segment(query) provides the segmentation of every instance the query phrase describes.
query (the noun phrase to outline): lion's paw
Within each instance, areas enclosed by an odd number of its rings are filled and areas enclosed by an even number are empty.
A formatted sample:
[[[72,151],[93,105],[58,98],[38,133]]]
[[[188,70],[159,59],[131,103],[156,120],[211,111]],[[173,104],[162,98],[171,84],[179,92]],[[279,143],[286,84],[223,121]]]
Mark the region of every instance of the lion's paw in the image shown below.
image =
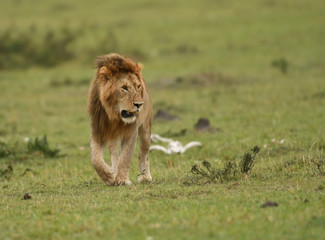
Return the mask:
[[[149,183],[153,181],[152,177],[150,176],[152,175],[147,175],[141,174],[143,175],[138,176],[137,182],[140,183]]]
[[[106,184],[108,186],[113,186],[114,184],[114,182],[110,181],[103,180],[104,184]]]
[[[116,179],[114,183],[115,186],[129,186],[134,184],[128,179],[126,180],[122,180]]]
[[[113,177],[112,176],[104,175],[105,176],[101,176],[101,180],[108,186],[110,186],[114,185],[115,182]]]

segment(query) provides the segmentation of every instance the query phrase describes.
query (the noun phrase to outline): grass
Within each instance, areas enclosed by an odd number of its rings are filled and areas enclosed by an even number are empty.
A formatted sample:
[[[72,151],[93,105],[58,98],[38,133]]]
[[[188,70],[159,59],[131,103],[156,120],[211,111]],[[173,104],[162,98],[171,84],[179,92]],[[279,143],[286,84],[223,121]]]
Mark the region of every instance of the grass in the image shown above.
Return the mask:
[[[50,31],[59,34],[64,26],[73,33],[84,29],[66,49],[71,55],[67,61],[44,65],[32,61],[26,62],[26,67],[21,67],[25,59],[16,66],[2,67],[0,74],[0,239],[223,239],[322,239],[325,233],[325,183],[324,168],[325,128],[324,43],[325,31],[323,27],[325,4],[321,1],[256,1],[162,1],[153,3],[149,1],[100,1],[82,2],[74,0],[67,3],[56,1],[38,1],[33,4],[23,1],[4,1],[0,10],[0,36],[8,29],[14,29],[16,34],[22,33],[29,34],[30,27],[38,29],[31,39],[32,47]],[[164,155],[160,152],[150,152],[152,174],[155,181],[151,184],[136,184],[137,169],[136,154],[133,159],[130,175],[135,184],[131,187],[108,187],[102,184],[90,165],[89,138],[89,119],[87,115],[87,92],[93,72],[93,60],[98,51],[112,49],[144,62],[144,77],[149,85],[155,109],[163,109],[179,117],[178,121],[156,121],[153,126],[153,133],[172,135],[183,144],[193,140],[199,140],[204,147],[191,149],[183,155]],[[261,148],[249,173],[239,176],[236,180],[205,184],[197,181],[191,171],[192,166],[206,160],[217,169],[222,169],[226,163],[236,161],[254,144]],[[47,135],[50,150],[60,150],[59,155],[52,158],[38,152],[26,154],[25,138],[33,139]],[[212,132],[196,132],[193,127],[200,117],[209,119],[212,126],[219,130]],[[260,207],[268,201],[277,202],[277,207]],[[47,54],[51,56],[56,52],[48,48]],[[32,199],[22,200],[27,192]]]

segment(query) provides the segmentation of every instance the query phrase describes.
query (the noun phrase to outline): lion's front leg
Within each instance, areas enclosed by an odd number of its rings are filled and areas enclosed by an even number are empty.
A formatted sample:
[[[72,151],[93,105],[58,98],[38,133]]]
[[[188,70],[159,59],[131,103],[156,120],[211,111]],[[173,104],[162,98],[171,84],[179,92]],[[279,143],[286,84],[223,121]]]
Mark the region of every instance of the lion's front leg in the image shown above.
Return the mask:
[[[139,129],[139,142],[140,150],[138,158],[139,172],[138,182],[151,182],[152,178],[150,173],[149,158],[148,158],[151,139],[151,134],[150,127],[146,127],[144,123]]]
[[[120,139],[118,137],[117,139],[111,140],[108,141],[108,147],[110,154],[111,158],[112,170],[114,174],[114,179],[117,173],[118,166],[120,158],[120,154],[119,151],[121,143]]]
[[[91,159],[92,165],[101,179],[105,184],[110,186],[114,184],[114,175],[110,168],[109,167],[104,161],[103,156],[104,147],[103,145],[98,143],[91,137],[90,141],[91,153]]]
[[[115,185],[131,185],[132,183],[129,178],[129,172],[132,158],[135,148],[137,135],[136,131],[131,137],[122,141],[122,148],[120,160],[118,166],[117,172],[115,180]]]

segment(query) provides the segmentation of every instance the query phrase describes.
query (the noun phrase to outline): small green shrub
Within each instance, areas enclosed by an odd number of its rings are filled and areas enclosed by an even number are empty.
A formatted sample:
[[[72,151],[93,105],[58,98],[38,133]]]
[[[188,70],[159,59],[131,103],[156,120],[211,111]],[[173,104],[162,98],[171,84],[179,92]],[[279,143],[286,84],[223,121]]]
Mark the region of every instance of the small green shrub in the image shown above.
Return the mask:
[[[0,158],[10,158],[14,160],[21,160],[26,158],[26,151],[22,145],[22,144],[18,142],[14,142],[10,143],[0,142]]]
[[[11,150],[6,143],[2,142],[0,142],[0,158],[4,158],[10,155],[11,154]]]
[[[46,135],[42,138],[35,138],[34,141],[29,141],[27,145],[28,154],[29,153],[33,153],[38,152],[42,154],[46,157],[55,158],[53,157],[57,157],[61,156],[59,154],[60,150],[55,148],[51,149],[49,146]]]
[[[242,173],[248,174],[249,170],[250,172],[252,168],[255,162],[256,161],[254,161],[257,154],[260,150],[259,147],[255,146],[251,149],[251,152],[249,152],[243,155],[242,159],[240,163],[240,168]]]
[[[199,178],[208,180],[210,182],[219,182],[221,183],[239,179],[243,174],[248,174],[252,169],[254,165],[256,156],[260,150],[258,146],[254,146],[250,152],[244,154],[241,159],[238,165],[235,161],[227,161],[224,167],[219,169],[212,166],[210,162],[205,160],[202,162],[202,166],[196,165],[192,166],[191,173],[198,176]]]
[[[0,171],[0,178],[3,179],[10,180],[10,179],[13,174],[13,169],[11,165],[8,165],[7,168],[2,170],[1,168]]]
[[[18,141],[13,143],[8,143],[0,142],[0,158],[6,158],[15,161],[19,161],[23,160],[37,156],[54,158],[65,156],[61,154],[59,154],[60,150],[49,146],[48,141],[46,136],[45,136],[41,138],[38,137],[33,140],[33,139],[28,141],[26,145]]]
[[[279,70],[284,74],[286,74],[288,70],[289,65],[288,61],[284,58],[283,57],[272,61],[271,66],[278,69]]]

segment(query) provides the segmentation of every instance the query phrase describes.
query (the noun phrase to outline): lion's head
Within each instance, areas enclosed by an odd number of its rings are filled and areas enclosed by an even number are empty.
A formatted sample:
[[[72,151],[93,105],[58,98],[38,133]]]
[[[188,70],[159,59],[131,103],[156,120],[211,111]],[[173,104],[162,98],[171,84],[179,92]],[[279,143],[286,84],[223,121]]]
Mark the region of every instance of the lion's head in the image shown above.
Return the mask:
[[[142,65],[135,63],[128,58],[115,54],[110,54],[104,56],[98,57],[96,61],[96,69],[97,67],[95,78],[93,83],[95,86],[98,97],[98,99],[105,110],[109,119],[112,120],[121,120],[125,123],[130,124],[136,121],[137,117],[143,106],[144,102],[145,85],[143,81],[141,73]]]

